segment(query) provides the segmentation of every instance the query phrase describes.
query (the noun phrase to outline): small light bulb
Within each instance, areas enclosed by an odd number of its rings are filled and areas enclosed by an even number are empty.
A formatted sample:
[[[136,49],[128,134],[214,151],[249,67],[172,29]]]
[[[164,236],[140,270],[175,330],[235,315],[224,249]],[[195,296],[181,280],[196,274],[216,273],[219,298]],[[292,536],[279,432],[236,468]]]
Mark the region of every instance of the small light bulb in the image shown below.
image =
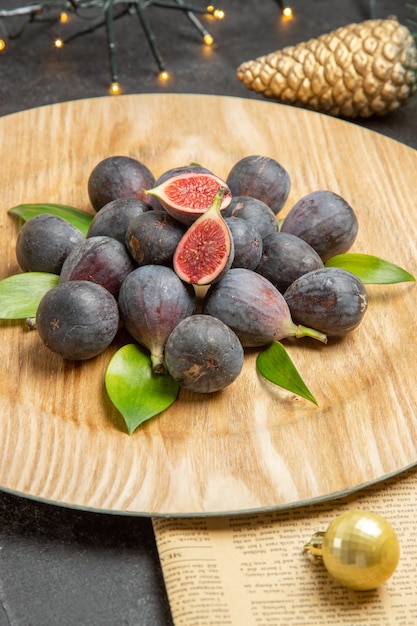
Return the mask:
[[[209,13],[213,13],[214,11],[214,6],[212,5],[208,5],[206,9],[207,12]]]
[[[56,38],[54,42],[55,47],[58,48],[62,48],[64,44],[63,40],[60,38]]]
[[[2,39],[0,39],[0,52],[4,50],[6,46],[6,42]]]
[[[225,17],[225,13],[224,11],[219,9],[215,9],[213,13],[213,14],[215,18],[220,20],[224,18]]]
[[[111,95],[116,95],[120,94],[121,90],[120,85],[118,82],[112,82],[110,86],[110,90],[109,90]]]
[[[159,74],[159,76],[160,80],[165,81],[167,81],[169,78],[170,77],[168,71],[164,70],[162,70]]]
[[[69,18],[68,14],[64,11],[60,13],[60,23],[67,23],[69,19]]]
[[[293,13],[292,8],[287,6],[282,9],[282,16],[286,19],[288,20],[293,18]]]
[[[204,43],[209,46],[211,46],[213,44],[214,40],[212,36],[208,33],[204,35]]]

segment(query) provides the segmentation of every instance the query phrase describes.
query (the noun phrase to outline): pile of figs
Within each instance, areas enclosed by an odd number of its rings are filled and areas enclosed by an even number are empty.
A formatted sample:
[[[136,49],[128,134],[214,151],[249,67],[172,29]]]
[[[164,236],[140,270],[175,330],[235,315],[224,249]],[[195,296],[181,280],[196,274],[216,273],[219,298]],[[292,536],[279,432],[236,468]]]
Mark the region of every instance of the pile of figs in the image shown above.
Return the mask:
[[[38,215],[25,222],[17,237],[16,254],[21,270],[58,273],[60,282],[42,298],[36,316],[36,328],[46,346],[66,359],[82,360],[91,358],[108,348],[122,325],[136,342],[148,350],[155,374],[168,372],[184,389],[205,393],[221,390],[236,379],[242,368],[245,348],[264,346],[288,337],[311,337],[326,344],[328,337],[342,337],[358,326],[367,310],[367,293],[364,285],[352,272],[324,265],[328,258],[348,251],[355,239],[359,226],[354,211],[342,197],[328,190],[313,191],[298,201],[282,221],[277,217],[288,197],[291,183],[288,172],[271,157],[250,155],[235,163],[224,181],[201,165],[181,165],[156,178],[142,162],[126,156],[111,156],[99,162],[89,175],[88,192],[94,213],[86,238],[64,218],[48,214]]]

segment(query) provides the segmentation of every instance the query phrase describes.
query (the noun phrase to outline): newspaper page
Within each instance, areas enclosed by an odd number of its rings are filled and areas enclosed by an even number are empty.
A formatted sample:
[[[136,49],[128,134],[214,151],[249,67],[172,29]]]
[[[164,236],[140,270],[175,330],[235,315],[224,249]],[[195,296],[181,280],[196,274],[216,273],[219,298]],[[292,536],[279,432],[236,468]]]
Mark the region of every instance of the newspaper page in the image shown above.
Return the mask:
[[[357,626],[417,626],[417,468],[411,468],[400,474],[342,498],[279,511],[215,517],[175,518],[154,517],[153,522],[157,545],[175,626]],[[366,509],[382,515],[391,523],[399,539],[401,551],[400,562],[392,577],[378,589],[370,591],[353,591],[341,586],[330,578],[321,561],[313,560],[302,550],[315,531],[324,531],[339,514],[348,509]]]

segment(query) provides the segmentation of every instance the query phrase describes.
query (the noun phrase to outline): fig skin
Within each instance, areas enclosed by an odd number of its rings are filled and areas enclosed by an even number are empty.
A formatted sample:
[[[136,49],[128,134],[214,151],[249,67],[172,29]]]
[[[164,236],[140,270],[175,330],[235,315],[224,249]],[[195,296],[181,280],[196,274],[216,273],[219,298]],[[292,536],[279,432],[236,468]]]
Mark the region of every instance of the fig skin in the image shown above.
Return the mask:
[[[111,343],[116,335],[119,325],[119,314],[116,300],[108,291],[99,285],[88,281],[74,281],[66,283],[59,284],[47,292],[39,304],[36,316],[36,328],[43,342],[49,349],[67,360],[85,360],[93,358],[105,350]]]
[[[262,201],[248,196],[235,196],[226,210],[226,217],[234,217],[243,219],[253,225],[258,231],[262,238],[266,237],[269,234],[278,230],[278,223],[275,215],[271,209]]]
[[[308,194],[302,198],[291,208],[282,225],[281,232],[291,233],[303,239],[315,249],[324,262],[333,256],[344,253],[349,250],[356,238],[358,230],[358,221],[352,208],[339,194],[326,190],[318,190]]]
[[[244,358],[244,352],[241,344],[235,333],[221,321],[208,315],[197,314],[185,319],[177,325],[168,338],[165,349],[165,360],[167,370],[183,389],[199,393],[212,393],[222,390],[236,380],[242,369]]]
[[[255,271],[266,278],[282,293],[300,276],[316,269],[322,268],[324,264],[317,252],[306,242],[302,239],[294,235],[287,233],[278,232],[269,234],[263,241],[263,252],[262,257]]]
[[[135,269],[136,265],[125,246],[117,240],[107,236],[98,236],[86,239],[75,247],[67,257],[62,267],[60,278],[61,283],[77,280],[88,280],[101,285],[117,298],[121,284],[129,273]]]
[[[104,159],[97,164],[90,173],[87,183],[88,195],[93,208],[97,212],[110,202],[119,198],[128,198],[133,197],[147,202],[147,197],[143,190],[153,186],[155,179],[154,175],[145,164],[138,160],[131,157],[115,155]]]
[[[137,216],[152,210],[151,206],[143,201],[136,198],[120,198],[110,202],[100,209],[94,216],[87,233],[87,238],[95,236],[107,236],[116,239],[125,245],[127,228],[132,220]]]
[[[261,260],[263,249],[263,242],[258,230],[249,222],[237,217],[227,217],[225,221],[230,231],[233,240],[234,250],[234,255],[231,267],[242,267],[248,269],[254,270]]]
[[[138,216],[131,221],[126,232],[126,245],[130,253],[138,266],[150,264],[156,264],[172,266],[174,253],[187,228],[173,218],[164,210],[152,210]]]
[[[342,337],[354,330],[361,322],[368,306],[368,296],[365,286],[357,276],[343,269],[326,267],[306,274],[297,279],[286,291],[284,296],[294,319],[301,324],[310,325],[330,337]]]
[[[149,350],[153,370],[157,373],[165,373],[163,360],[165,345],[169,335],[178,323],[195,312],[196,308],[196,296],[193,287],[182,282],[170,267],[159,265],[145,265],[138,268],[128,275],[121,287],[119,295],[119,303],[120,315],[128,331],[137,342]]]
[[[250,196],[260,200],[269,206],[275,215],[279,213],[287,200],[291,187],[291,182],[289,174],[283,166],[274,159],[270,157],[258,155],[251,155],[243,158],[234,164],[227,177],[226,182],[230,188],[233,196]]]
[[[219,282],[210,286],[204,298],[202,305],[202,313],[216,317],[231,328],[237,335],[244,347],[257,347],[292,336],[296,337],[311,336],[326,344],[326,338],[323,334],[296,324],[292,321],[289,308],[282,294],[264,277],[251,270],[243,268],[234,268],[229,270]]]
[[[19,266],[24,271],[31,271],[46,272],[59,275],[63,264],[68,255],[76,245],[82,242],[85,238],[77,228],[61,217],[51,214],[41,214],[33,217],[24,223],[17,236],[15,253]]]

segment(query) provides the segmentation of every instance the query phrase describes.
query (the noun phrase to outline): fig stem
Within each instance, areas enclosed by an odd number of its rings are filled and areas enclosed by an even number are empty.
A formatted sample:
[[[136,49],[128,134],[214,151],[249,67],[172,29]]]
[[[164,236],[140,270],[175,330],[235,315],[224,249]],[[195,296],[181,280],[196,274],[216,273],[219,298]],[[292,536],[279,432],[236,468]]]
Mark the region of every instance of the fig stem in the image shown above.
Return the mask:
[[[163,353],[151,353],[150,357],[152,369],[155,373],[160,374],[165,374],[166,372],[165,366],[164,363],[164,357]]]
[[[327,344],[327,338],[326,334],[311,328],[306,327],[302,325],[298,325],[295,335],[297,338],[306,337],[310,337],[315,339],[323,343]]]

